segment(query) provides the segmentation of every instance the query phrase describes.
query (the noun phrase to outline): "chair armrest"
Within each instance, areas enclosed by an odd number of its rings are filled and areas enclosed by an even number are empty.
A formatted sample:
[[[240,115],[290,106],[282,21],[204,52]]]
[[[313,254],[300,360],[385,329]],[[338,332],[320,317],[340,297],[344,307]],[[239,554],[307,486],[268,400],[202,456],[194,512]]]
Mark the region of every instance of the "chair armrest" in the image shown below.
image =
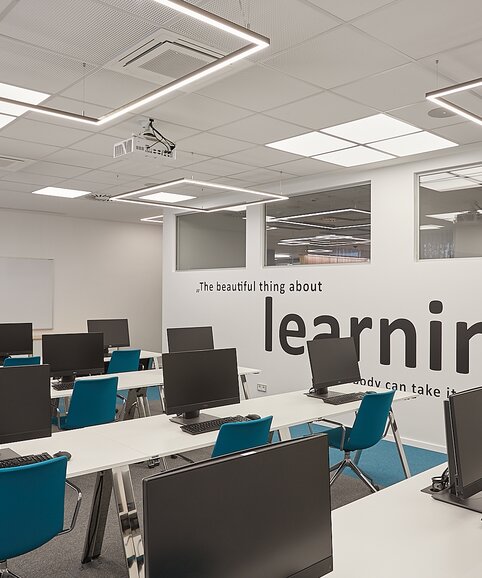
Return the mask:
[[[61,413],[59,407],[56,407],[56,416],[57,426],[60,431],[61,429]]]
[[[315,421],[320,422],[324,422],[341,427],[342,431],[342,434],[340,444],[340,450],[345,451],[344,449],[344,445],[346,436],[346,427],[343,423],[333,420],[325,418],[319,418]]]
[[[70,532],[74,529],[77,519],[82,499],[82,494],[79,488],[67,480],[65,481],[66,485],[72,489],[77,493],[77,501],[75,507],[70,525],[68,528],[62,530],[58,535],[66,534]]]

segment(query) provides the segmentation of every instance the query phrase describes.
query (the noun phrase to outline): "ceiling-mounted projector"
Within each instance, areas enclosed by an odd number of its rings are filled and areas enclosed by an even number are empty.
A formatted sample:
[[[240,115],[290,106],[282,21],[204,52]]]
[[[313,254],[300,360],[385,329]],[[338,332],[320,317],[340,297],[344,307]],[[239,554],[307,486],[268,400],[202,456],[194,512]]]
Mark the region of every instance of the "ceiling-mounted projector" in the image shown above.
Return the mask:
[[[171,159],[176,159],[176,145],[155,128],[153,119],[150,119],[143,123],[140,133],[118,143],[114,144],[113,157],[118,158],[126,156],[131,156],[139,158],[156,159],[168,158]]]

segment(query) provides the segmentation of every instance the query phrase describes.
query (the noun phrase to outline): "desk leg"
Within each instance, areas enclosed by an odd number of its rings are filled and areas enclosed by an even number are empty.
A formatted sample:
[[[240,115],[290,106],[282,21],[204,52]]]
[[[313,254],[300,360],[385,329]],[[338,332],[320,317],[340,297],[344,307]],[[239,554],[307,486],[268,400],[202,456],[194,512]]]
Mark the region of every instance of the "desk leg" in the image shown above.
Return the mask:
[[[400,459],[404,472],[406,478],[411,477],[411,474],[406,456],[404,450],[400,435],[393,411],[394,410],[390,409],[389,416],[389,423],[393,434],[395,439],[396,444]]]
[[[84,547],[81,563],[83,564],[89,562],[100,556],[112,490],[113,484],[112,470],[98,472],[94,491],[94,495],[92,503],[89,522]]]
[[[153,364],[154,369],[160,369],[159,360],[159,358],[158,357],[154,357],[152,358]]]
[[[290,429],[287,427],[283,428],[279,428],[278,431],[280,437],[280,441],[288,441],[292,439],[291,436]]]
[[[245,400],[249,399],[248,393],[247,390],[247,380],[246,375],[242,374],[244,375],[240,375],[240,379],[244,395]]]

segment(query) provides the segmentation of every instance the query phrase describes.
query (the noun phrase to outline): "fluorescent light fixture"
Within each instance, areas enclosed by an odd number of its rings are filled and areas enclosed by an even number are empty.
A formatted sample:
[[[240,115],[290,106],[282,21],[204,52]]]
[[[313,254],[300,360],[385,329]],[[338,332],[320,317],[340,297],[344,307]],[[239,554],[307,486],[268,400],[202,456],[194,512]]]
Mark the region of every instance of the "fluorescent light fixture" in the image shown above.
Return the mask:
[[[440,229],[445,227],[442,225],[431,225],[427,224],[425,225],[420,225],[419,229],[422,230],[435,230]]]
[[[387,160],[395,158],[393,155],[388,154],[362,146],[357,146],[355,147],[320,155],[314,157],[315,159],[334,164],[349,167]]]
[[[3,114],[0,114],[0,128],[2,128],[11,122],[15,120],[17,119],[15,118],[17,117]]]
[[[0,83],[0,99],[3,98],[19,101],[23,101],[32,104],[39,104],[51,95],[44,93],[7,84],[3,83]],[[0,113],[17,117],[28,111],[28,108],[24,106],[4,102],[0,102]]]
[[[48,187],[32,192],[34,194],[59,197],[68,198],[76,198],[87,195],[92,193],[89,191],[85,191],[54,187]]]
[[[33,104],[21,98],[14,98],[0,97],[0,103],[22,106],[29,110],[56,117],[96,126],[101,126],[118,118],[156,101],[170,93],[195,82],[253,54],[269,46],[270,40],[262,35],[258,34],[191,4],[183,0],[153,0],[160,4],[203,23],[247,41],[247,45],[157,89],[118,108],[98,118],[86,116],[37,104]]]
[[[266,146],[287,152],[303,156],[311,157],[315,155],[346,148],[354,146],[353,143],[348,142],[329,135],[326,135],[319,132],[311,132],[267,144]]]
[[[154,216],[143,218],[142,217],[141,221],[146,222],[154,223],[158,224],[162,224],[163,222],[163,215],[157,215],[159,216]]]
[[[279,253],[275,253],[275,258],[278,259],[291,258],[291,255],[289,254]]]
[[[471,211],[465,210],[467,211],[446,212],[448,213],[434,214],[426,215],[427,217],[432,218],[449,221],[450,222],[455,222],[458,216],[463,214],[467,214]]]
[[[289,197],[282,195],[216,183],[200,181],[186,178],[179,179],[155,185],[121,194],[110,198],[114,201],[151,206],[155,205],[160,207],[180,209],[196,212],[214,212],[226,210],[243,206],[243,211],[248,206],[284,200]],[[263,197],[259,200],[244,203],[240,203],[239,200],[231,204],[224,202],[219,206],[208,208],[202,208],[194,206],[175,204],[181,201],[163,200],[167,197],[158,197],[163,193],[158,193],[150,195],[145,194],[161,190],[180,185],[187,185],[192,189],[198,187],[205,189],[213,189],[214,192],[220,191],[242,193]],[[186,200],[199,199],[194,196],[190,197],[184,196]]]
[[[266,218],[271,222],[288,221],[294,219],[310,217],[343,213],[349,212],[353,212],[371,215],[370,211],[361,209],[353,208],[348,207],[348,208],[337,209],[308,213],[293,215],[282,217],[272,217]]]
[[[458,146],[458,144],[431,133],[424,131],[419,132],[399,137],[378,142],[371,143],[370,146],[381,151],[398,156],[405,156]]]
[[[178,194],[162,192],[157,193],[153,193],[145,196],[139,197],[142,199],[162,202],[169,203],[176,203],[189,200],[196,198],[197,197],[186,195]]]
[[[449,101],[445,97],[453,94],[471,90],[482,86],[482,78],[478,78],[473,80],[430,92],[426,93],[426,99],[460,116],[477,124],[482,125],[482,117]]]
[[[477,182],[467,178],[452,176],[452,178],[426,182],[426,181],[420,183],[423,187],[441,192],[445,191],[469,188],[473,188],[482,186],[482,182]]]
[[[314,249],[312,250],[308,250],[308,253],[316,254],[327,253],[333,252],[333,250],[331,249]]]
[[[242,205],[234,206],[227,209],[225,209],[234,212],[241,212],[246,211],[246,204],[244,204]]]
[[[322,129],[323,132],[361,144],[387,139],[420,131],[422,129],[393,118],[384,114],[378,114],[372,116]]]

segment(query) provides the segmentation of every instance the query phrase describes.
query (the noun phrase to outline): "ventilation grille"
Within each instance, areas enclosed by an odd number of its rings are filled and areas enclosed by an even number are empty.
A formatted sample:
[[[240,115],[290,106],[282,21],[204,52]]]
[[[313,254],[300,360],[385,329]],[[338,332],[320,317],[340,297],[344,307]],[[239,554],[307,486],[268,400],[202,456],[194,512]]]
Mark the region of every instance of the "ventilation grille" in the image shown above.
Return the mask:
[[[111,200],[111,198],[109,195],[101,193],[94,193],[83,197],[86,199],[95,201],[100,202],[107,202]]]
[[[141,65],[140,68],[158,74],[174,78],[178,78],[195,71],[205,65],[207,61],[184,52],[174,47],[168,49]],[[210,62],[214,60],[214,58],[209,57]],[[172,43],[163,43],[167,45]]]

